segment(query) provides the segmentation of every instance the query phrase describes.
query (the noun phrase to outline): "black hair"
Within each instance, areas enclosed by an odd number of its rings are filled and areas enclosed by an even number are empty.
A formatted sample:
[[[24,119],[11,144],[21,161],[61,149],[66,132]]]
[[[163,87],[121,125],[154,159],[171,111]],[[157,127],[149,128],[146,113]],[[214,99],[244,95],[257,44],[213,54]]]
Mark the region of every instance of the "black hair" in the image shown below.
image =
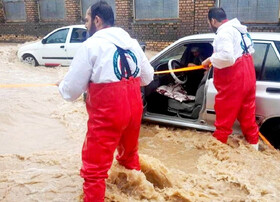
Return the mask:
[[[227,19],[226,13],[225,12],[223,8],[219,8],[213,7],[215,8],[211,8],[208,13],[208,18],[209,20],[214,19],[215,19],[219,22],[223,21],[223,20]]]
[[[100,17],[103,21],[103,23],[110,26],[114,26],[114,14],[112,8],[106,1],[100,0],[100,1],[92,5],[90,9],[91,11],[91,18],[94,19],[96,15],[97,16]]]

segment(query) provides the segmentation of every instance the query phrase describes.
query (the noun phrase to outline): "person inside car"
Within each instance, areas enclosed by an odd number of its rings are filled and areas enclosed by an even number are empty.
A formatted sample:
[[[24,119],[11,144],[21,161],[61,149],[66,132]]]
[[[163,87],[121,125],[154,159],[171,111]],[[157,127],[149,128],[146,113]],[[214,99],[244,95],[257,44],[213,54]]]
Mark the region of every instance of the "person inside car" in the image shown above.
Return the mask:
[[[227,143],[228,137],[232,132],[232,127],[236,119],[240,122],[242,131],[246,139],[254,148],[258,149],[258,127],[255,121],[255,110],[256,78],[253,60],[251,54],[254,52],[253,45],[251,38],[247,31],[247,27],[241,24],[236,18],[230,21],[227,19],[225,11],[221,8],[211,8],[208,13],[208,22],[213,31],[216,33],[213,44],[214,48],[214,53],[201,64],[208,68],[211,62],[214,68],[214,85],[218,92],[215,98],[215,104],[214,108],[216,113],[215,125],[216,129],[213,136],[223,143]]]
[[[189,95],[195,95],[199,85],[204,75],[205,69],[200,69],[202,70],[197,70],[188,72],[187,75],[188,80],[184,88],[186,88],[185,89]],[[205,58],[205,57],[202,56],[200,47],[195,46],[193,47],[192,47],[190,51],[190,55],[188,61],[187,66],[190,67],[201,65]]]
[[[201,54],[200,48],[198,47],[192,47],[191,50],[191,56],[188,64],[186,65],[189,67],[200,65],[201,65],[204,60],[204,59]]]
[[[69,70],[64,79],[59,85],[59,90],[63,98],[70,101],[77,99],[83,92],[87,90],[86,107],[89,115],[88,128],[82,151],[82,162],[81,175],[84,179],[83,189],[84,191],[84,201],[89,202],[104,201],[106,185],[105,180],[108,176],[107,172],[110,168],[113,160],[114,152],[117,148],[118,152],[117,159],[119,163],[128,169],[140,170],[138,151],[138,140],[143,107],[141,97],[140,86],[148,85],[153,79],[154,71],[138,42],[130,37],[128,33],[121,28],[113,27],[114,23],[114,16],[112,8],[104,1],[99,1],[87,10],[85,24],[90,36],[82,45],[75,56]]]

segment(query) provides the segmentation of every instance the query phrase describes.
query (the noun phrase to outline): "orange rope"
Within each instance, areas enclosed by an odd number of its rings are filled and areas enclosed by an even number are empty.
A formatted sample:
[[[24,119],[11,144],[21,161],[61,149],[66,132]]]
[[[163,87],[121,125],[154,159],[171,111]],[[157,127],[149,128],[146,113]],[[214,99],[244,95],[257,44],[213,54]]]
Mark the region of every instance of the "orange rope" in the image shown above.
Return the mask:
[[[18,88],[33,87],[37,87],[54,86],[58,86],[55,84],[0,84],[0,88]],[[202,69],[205,67],[201,65],[200,66],[186,67],[181,68],[172,70],[157,71],[153,73],[155,74],[161,74],[173,72],[182,72],[196,70]]]
[[[53,86],[58,86],[55,84],[0,84],[0,88],[18,88],[33,87],[38,87]]]
[[[267,144],[270,148],[274,149],[274,148],[266,138],[259,132],[259,135],[265,144]]]
[[[182,72],[196,70],[200,69],[204,69],[205,67],[201,65],[200,66],[186,67],[181,68],[177,69],[170,70],[158,71],[154,72],[154,74],[161,74],[175,72]]]

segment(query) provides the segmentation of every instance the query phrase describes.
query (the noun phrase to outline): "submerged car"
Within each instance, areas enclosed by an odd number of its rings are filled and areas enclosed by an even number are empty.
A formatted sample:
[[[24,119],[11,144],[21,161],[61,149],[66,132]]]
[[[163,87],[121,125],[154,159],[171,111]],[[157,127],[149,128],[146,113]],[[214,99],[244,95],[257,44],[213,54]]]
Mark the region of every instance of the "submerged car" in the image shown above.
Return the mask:
[[[60,65],[65,66],[69,66],[77,50],[86,39],[86,35],[87,31],[84,25],[72,25],[70,26],[62,27],[55,30],[45,36],[42,40],[32,43],[24,45],[20,47],[17,54],[19,59],[26,63],[30,64],[34,66],[40,65],[51,66],[56,66]]]
[[[17,54],[19,59],[26,63],[30,64],[34,66],[40,65],[51,66],[56,66],[60,65],[65,66],[69,66],[78,48],[81,46],[82,42],[86,40],[86,29],[84,25],[72,25],[70,26],[62,27],[55,30],[45,36],[42,40],[32,43],[24,45],[20,47]]]
[[[197,70],[179,73],[155,74],[154,79],[151,84],[142,89],[143,94],[144,110],[143,119],[149,121],[177,126],[193,128],[201,130],[214,131],[215,112],[214,108],[215,96],[217,92],[213,83],[213,67],[209,71],[201,70]],[[251,33],[255,51],[253,55],[257,81],[256,96],[256,120],[261,132],[276,148],[280,148],[280,33]],[[150,60],[153,67],[157,71],[186,67],[193,59],[193,49],[199,49],[201,59],[205,59],[213,54],[213,48],[212,43],[214,38],[214,34],[200,34],[185,37],[178,40],[160,52]],[[240,124],[236,121],[233,128],[235,133],[241,133]]]
[[[25,44],[21,47],[19,49],[17,53],[18,58],[22,61],[31,65],[36,66],[40,65],[47,66],[59,66],[57,65],[65,66],[69,66],[74,56],[78,49],[81,45],[87,38],[87,31],[84,25],[70,25],[72,26],[67,26],[56,29],[50,33],[46,35],[43,39],[33,43]],[[144,42],[139,43],[144,52],[146,46]]]

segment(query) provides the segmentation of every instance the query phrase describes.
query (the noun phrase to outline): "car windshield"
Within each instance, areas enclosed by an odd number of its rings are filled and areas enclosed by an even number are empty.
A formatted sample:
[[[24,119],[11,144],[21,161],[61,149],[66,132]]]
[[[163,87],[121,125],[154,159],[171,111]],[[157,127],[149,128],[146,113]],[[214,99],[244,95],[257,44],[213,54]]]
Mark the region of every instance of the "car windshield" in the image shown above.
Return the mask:
[[[153,65],[155,66],[158,66],[160,64],[166,63],[171,59],[179,60],[182,56],[185,50],[186,50],[186,46],[185,45],[182,45],[178,46],[170,50],[165,54],[164,54],[162,58],[156,62],[157,63]]]

